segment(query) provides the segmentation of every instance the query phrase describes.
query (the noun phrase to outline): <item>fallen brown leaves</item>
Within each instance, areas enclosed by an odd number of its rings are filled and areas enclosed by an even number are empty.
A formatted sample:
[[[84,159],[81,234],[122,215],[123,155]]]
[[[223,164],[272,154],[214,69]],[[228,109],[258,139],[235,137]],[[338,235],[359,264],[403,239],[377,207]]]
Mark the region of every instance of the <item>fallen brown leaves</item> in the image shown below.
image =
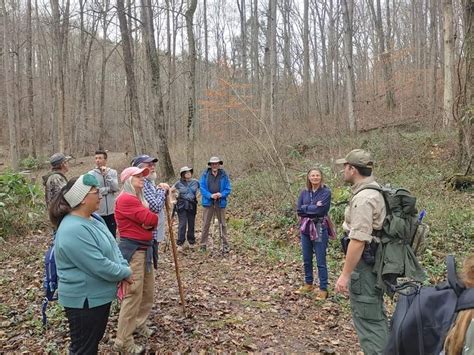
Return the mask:
[[[186,250],[180,257],[181,274],[185,290],[187,315],[183,315],[170,251],[161,254],[156,279],[155,305],[150,316],[150,326],[156,331],[148,341],[147,348],[150,352],[293,352],[305,352],[329,354],[355,352],[359,349],[348,312],[333,297],[325,302],[316,302],[312,297],[293,294],[301,279],[301,266],[294,264],[269,265],[257,259],[256,253],[235,248],[226,258],[217,253],[202,253],[197,250]],[[46,329],[41,328],[41,317],[43,254],[50,236],[38,235],[9,241],[0,245],[0,283],[2,290],[0,294],[0,349],[5,351],[32,352],[66,351],[68,343],[67,323],[57,305],[50,306],[50,326]],[[113,307],[106,335],[100,347],[101,352],[111,352],[117,323],[118,307]]]

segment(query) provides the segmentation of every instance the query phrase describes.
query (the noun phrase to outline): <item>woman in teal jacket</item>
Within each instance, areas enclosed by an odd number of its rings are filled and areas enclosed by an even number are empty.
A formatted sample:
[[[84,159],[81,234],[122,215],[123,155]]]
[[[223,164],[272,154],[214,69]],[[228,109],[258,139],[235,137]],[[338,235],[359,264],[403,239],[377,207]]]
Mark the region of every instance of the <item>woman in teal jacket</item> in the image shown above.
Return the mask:
[[[55,255],[58,277],[58,291],[59,303],[65,307],[65,312],[69,323],[71,343],[70,348],[70,354],[96,354],[98,350],[98,345],[104,334],[109,315],[111,302],[116,298],[118,284],[122,282],[127,285],[132,282],[131,270],[119,251],[117,244],[104,222],[92,217],[92,213],[98,209],[100,203],[99,186],[97,179],[88,173],[77,178],[71,179],[51,203],[49,211],[51,221],[57,228],[55,243]]]

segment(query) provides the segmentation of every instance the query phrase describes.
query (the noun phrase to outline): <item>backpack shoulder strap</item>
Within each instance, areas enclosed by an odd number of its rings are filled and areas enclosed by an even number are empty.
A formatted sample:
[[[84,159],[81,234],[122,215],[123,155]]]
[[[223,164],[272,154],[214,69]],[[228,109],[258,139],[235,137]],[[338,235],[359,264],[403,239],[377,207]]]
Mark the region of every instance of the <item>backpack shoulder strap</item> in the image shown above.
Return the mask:
[[[366,186],[362,188],[354,194],[354,196],[358,194],[360,192],[364,190],[368,190],[367,189],[371,190],[375,190],[380,192],[381,194],[383,191],[381,187],[373,186]]]
[[[448,283],[458,296],[462,293],[465,288],[465,287],[461,281],[459,280],[456,269],[455,259],[453,255],[448,255],[446,258],[447,269],[448,277]]]
[[[380,186],[366,186],[361,189],[355,194],[353,196],[357,195],[360,192],[364,190],[374,190],[380,192],[383,198],[385,205],[387,214],[391,213],[390,212],[390,205],[387,200],[386,196],[382,187]]]
[[[474,309],[474,288],[468,288],[462,292],[458,299],[458,302],[456,308],[456,312],[469,309]]]

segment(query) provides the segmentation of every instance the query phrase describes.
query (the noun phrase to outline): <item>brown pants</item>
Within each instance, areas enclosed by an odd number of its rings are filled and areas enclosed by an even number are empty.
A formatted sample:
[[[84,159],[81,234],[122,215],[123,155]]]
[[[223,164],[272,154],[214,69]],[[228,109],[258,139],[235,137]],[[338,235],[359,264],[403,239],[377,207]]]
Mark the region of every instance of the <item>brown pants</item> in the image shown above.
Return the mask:
[[[132,271],[132,275],[134,282],[130,286],[128,294],[124,298],[121,304],[118,325],[116,343],[126,345],[133,343],[133,332],[138,328],[145,325],[153,304],[154,284],[154,270],[152,264],[148,273],[146,269],[146,251],[136,251],[133,255],[130,264]]]
[[[217,218],[220,225],[222,225],[217,228],[222,228],[220,232],[217,232],[221,234],[222,242],[221,240],[223,246],[228,246],[227,233],[225,218],[225,208],[221,208],[212,206],[213,207],[203,207],[203,227],[201,237],[201,246],[206,246],[208,241],[209,233],[209,229],[212,222],[215,214]]]

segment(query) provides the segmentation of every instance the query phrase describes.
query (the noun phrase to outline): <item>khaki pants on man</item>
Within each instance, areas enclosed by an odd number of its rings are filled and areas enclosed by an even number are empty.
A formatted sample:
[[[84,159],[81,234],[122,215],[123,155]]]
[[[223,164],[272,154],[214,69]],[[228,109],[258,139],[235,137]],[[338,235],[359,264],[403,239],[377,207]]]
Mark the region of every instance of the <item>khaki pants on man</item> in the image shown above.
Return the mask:
[[[209,229],[214,217],[215,214],[220,225],[219,228],[221,228],[220,234],[222,239],[221,242],[224,247],[228,247],[227,232],[226,224],[225,219],[225,208],[221,208],[216,206],[212,206],[210,207],[203,207],[203,227],[201,237],[201,241],[200,243],[201,247],[206,247],[207,245],[209,234]]]
[[[383,291],[376,289],[376,275],[372,271],[372,266],[368,265],[361,259],[352,273],[349,288],[350,302],[351,300],[352,319],[358,336],[361,347],[365,355],[371,355],[382,354],[388,338],[388,323],[383,300]]]
[[[146,257],[146,252],[138,250],[133,254],[130,264],[134,283],[129,286],[129,291],[121,303],[118,325],[116,344],[126,346],[134,343],[133,332],[138,328],[145,326],[148,317],[153,305],[154,283],[154,270],[151,264],[149,273],[147,272]]]

